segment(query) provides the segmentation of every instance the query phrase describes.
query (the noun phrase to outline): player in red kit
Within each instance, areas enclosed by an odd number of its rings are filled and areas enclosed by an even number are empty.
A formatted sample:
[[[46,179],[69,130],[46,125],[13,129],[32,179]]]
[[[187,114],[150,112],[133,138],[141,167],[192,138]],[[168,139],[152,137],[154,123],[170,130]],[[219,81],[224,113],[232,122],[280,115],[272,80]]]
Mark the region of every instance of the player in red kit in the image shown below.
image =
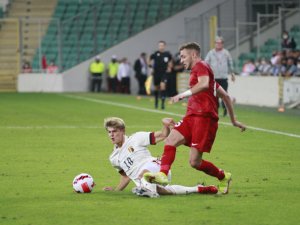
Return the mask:
[[[175,103],[184,98],[189,97],[186,115],[180,122],[178,122],[165,141],[164,151],[161,162],[160,172],[156,173],[144,173],[145,180],[155,183],[166,184],[168,183],[167,175],[175,158],[177,146],[184,144],[190,147],[190,157],[189,162],[192,167],[218,179],[220,183],[218,187],[220,193],[224,194],[228,193],[229,186],[231,179],[231,173],[221,170],[212,163],[201,158],[204,152],[210,152],[215,138],[218,126],[218,121],[217,96],[223,100],[227,108],[232,124],[243,131],[247,128],[235,119],[231,98],[221,86],[215,82],[213,72],[209,65],[200,59],[200,46],[196,43],[187,43],[180,47],[180,54],[181,62],[187,70],[191,70],[190,75],[190,89],[171,98],[171,102]]]

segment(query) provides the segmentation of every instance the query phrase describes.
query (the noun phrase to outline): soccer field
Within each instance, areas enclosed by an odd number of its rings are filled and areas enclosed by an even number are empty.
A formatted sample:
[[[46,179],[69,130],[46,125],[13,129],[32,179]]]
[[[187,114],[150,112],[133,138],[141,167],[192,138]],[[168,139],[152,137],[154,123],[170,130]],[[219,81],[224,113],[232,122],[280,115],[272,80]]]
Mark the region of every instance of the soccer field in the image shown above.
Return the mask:
[[[173,117],[177,122],[185,112],[185,107],[180,104],[168,105],[165,111],[154,110],[151,98],[143,98],[139,101],[133,96],[98,94],[34,94],[0,93],[0,174],[1,178],[0,193],[0,224],[45,225],[81,225],[85,224],[122,225],[172,225],[192,224],[211,225],[247,224],[256,225],[294,225],[299,223],[300,179],[300,111],[294,110],[278,113],[276,109],[241,106],[235,106],[238,119],[250,127],[244,134],[228,124],[229,118],[221,118],[217,136],[212,152],[203,156],[233,174],[233,180],[229,195],[209,195],[163,196],[157,199],[141,198],[131,194],[132,183],[122,192],[102,192],[103,186],[115,186],[119,180],[119,175],[111,166],[108,160],[112,146],[103,127],[103,118],[110,116],[122,117],[127,124],[127,134],[139,131],[155,131],[161,128],[161,118],[166,117]],[[172,183],[191,186],[201,182],[208,184],[218,184],[217,180],[190,168],[188,161],[189,148],[179,147],[176,160],[172,168]],[[93,175],[96,186],[91,194],[78,194],[73,192],[72,187],[73,178],[82,171]],[[163,143],[150,147],[153,156],[159,156],[163,149]]]

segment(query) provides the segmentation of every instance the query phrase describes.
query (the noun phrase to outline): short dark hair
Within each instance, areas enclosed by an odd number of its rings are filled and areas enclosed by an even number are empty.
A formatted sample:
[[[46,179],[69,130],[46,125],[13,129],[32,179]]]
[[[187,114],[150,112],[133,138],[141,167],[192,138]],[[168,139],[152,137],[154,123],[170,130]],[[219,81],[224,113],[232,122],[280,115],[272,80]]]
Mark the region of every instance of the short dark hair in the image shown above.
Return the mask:
[[[166,45],[166,42],[162,40],[160,40],[159,43],[164,43],[162,44]]]
[[[190,43],[186,43],[180,46],[179,51],[184,50],[182,49],[195,50],[200,56],[201,49],[199,44],[195,42],[188,42]]]

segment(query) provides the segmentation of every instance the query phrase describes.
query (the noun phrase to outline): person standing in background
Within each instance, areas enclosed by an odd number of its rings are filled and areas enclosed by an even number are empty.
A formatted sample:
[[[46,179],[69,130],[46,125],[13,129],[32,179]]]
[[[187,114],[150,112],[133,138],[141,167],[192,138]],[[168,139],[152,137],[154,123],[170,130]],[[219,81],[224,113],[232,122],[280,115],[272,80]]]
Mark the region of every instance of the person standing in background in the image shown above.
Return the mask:
[[[172,56],[169,51],[165,51],[166,46],[166,42],[164,41],[159,41],[158,46],[158,50],[151,55],[150,58],[149,67],[153,67],[153,74],[155,90],[154,89],[155,101],[155,107],[157,110],[158,106],[158,101],[159,95],[160,93],[161,101],[161,109],[165,109],[166,90],[167,76],[167,71],[168,65],[172,58]]]
[[[209,51],[205,59],[205,60],[211,67],[215,76],[215,79],[217,83],[219,83],[222,88],[227,92],[228,88],[228,74],[231,74],[231,79],[234,83],[235,79],[233,64],[233,61],[231,55],[228,50],[224,48],[224,39],[221,37],[216,37],[215,44],[215,48]],[[222,100],[223,116],[227,116],[227,110],[223,101]],[[219,108],[219,103],[218,106]]]
[[[126,57],[124,57],[121,61],[120,65],[119,65],[117,77],[119,82],[120,82],[121,86],[120,90],[122,94],[123,93],[130,94],[130,82],[131,68]]]
[[[111,59],[111,61],[108,65],[107,73],[108,77],[107,79],[108,87],[108,92],[111,92],[116,93],[117,91],[117,86],[118,82],[117,77],[119,64],[115,55],[113,55]]]
[[[101,61],[99,56],[96,56],[95,59],[95,61],[90,64],[91,83],[91,92],[99,92],[101,91],[102,81],[102,74],[104,73],[105,69],[105,64],[102,62]]]
[[[59,70],[58,66],[56,66],[53,60],[52,60],[48,66],[47,67],[47,73],[50,74],[54,74],[59,72]]]
[[[141,95],[146,95],[145,82],[147,78],[148,72],[147,57],[146,53],[142,52],[140,56],[135,62],[134,66],[135,76],[137,80],[139,85],[139,89],[138,94]]]

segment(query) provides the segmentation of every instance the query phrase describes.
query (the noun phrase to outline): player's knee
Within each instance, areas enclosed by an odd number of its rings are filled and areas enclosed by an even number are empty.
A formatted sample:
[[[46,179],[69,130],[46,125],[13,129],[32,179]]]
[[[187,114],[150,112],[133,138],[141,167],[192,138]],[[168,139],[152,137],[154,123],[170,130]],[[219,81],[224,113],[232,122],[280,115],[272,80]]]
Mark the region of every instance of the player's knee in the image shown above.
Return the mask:
[[[191,167],[197,169],[199,167],[200,163],[198,160],[190,159],[190,161],[189,162]]]
[[[176,146],[177,145],[178,141],[176,137],[172,137],[170,134],[165,140],[165,144],[167,145]]]
[[[172,130],[170,134],[165,140],[165,145],[167,145],[176,146],[176,147],[184,143],[184,137],[177,132]]]

